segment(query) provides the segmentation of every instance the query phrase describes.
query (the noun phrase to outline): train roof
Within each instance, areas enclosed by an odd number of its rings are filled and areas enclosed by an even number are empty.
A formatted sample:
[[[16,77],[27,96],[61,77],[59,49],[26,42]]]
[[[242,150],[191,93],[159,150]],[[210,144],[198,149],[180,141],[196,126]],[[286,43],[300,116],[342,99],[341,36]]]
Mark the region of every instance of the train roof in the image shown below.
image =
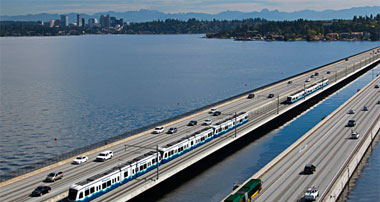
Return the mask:
[[[215,125],[220,125],[226,122],[231,120],[231,118],[228,118],[224,120],[216,123]]]
[[[77,183],[76,184],[83,186],[89,183],[97,180],[114,172],[119,170],[119,167],[114,167],[111,169],[107,170],[104,172],[100,173],[88,178]]]
[[[139,161],[148,157],[156,154],[158,152],[150,151],[149,152],[139,156],[133,159],[135,161]]]
[[[206,127],[208,128],[204,128],[192,134],[195,135],[196,135],[206,131],[212,129],[211,127]]]

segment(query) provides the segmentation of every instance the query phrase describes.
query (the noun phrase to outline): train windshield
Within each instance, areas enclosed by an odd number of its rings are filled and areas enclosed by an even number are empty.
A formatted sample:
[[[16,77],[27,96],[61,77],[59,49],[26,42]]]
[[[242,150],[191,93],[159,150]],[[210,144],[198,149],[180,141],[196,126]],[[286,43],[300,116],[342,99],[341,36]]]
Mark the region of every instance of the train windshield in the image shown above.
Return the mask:
[[[68,198],[70,200],[74,200],[72,201],[76,200],[76,198],[78,191],[74,189],[69,189],[69,193]]]

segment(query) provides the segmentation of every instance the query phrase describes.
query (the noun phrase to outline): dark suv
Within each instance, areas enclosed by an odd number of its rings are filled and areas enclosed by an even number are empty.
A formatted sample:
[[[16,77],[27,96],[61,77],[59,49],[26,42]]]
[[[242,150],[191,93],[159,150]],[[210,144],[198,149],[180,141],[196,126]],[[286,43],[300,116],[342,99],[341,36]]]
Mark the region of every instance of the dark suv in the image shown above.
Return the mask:
[[[193,126],[197,125],[197,121],[192,120],[192,122],[191,120],[188,124],[188,126]]]
[[[354,120],[349,120],[347,125],[348,127],[352,127],[356,125],[356,121]]]
[[[42,195],[50,192],[51,191],[51,187],[42,185],[40,186],[39,186],[32,192],[32,196],[42,196]]]
[[[250,99],[254,98],[255,95],[252,93],[251,92],[248,96],[248,99]]]
[[[219,111],[215,111],[213,114],[213,116],[217,116],[221,115],[221,112]]]
[[[59,179],[62,179],[63,177],[63,172],[61,171],[57,172],[53,172],[48,175],[45,180],[47,182],[53,182]]]
[[[274,96],[274,94],[270,94],[269,93],[268,98],[273,98]]]
[[[305,174],[314,174],[312,173],[316,171],[316,167],[315,166],[311,164],[307,164],[306,166],[305,164],[304,173]]]

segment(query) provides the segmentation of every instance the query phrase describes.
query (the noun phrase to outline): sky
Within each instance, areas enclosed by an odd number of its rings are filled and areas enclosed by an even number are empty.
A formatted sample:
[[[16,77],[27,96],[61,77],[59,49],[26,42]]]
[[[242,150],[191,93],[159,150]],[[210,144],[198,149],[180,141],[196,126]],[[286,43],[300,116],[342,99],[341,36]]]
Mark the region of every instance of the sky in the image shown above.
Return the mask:
[[[265,8],[271,10],[277,10],[285,12],[289,12],[308,9],[320,11],[330,9],[336,10],[367,6],[380,6],[380,0],[0,0],[0,15],[19,15],[45,13],[56,13],[60,14],[67,13],[82,13],[93,14],[97,12],[114,11],[120,12],[144,9],[156,10],[167,13],[179,13],[194,12],[215,14],[226,10],[247,12],[260,11]]]

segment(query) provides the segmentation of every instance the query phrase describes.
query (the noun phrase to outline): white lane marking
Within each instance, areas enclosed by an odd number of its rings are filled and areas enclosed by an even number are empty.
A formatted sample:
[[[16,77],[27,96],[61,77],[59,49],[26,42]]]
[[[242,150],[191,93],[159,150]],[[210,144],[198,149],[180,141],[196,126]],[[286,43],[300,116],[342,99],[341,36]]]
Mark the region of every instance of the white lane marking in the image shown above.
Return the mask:
[[[299,153],[303,152],[303,150],[307,149],[308,145],[308,144],[305,145],[299,148]]]

